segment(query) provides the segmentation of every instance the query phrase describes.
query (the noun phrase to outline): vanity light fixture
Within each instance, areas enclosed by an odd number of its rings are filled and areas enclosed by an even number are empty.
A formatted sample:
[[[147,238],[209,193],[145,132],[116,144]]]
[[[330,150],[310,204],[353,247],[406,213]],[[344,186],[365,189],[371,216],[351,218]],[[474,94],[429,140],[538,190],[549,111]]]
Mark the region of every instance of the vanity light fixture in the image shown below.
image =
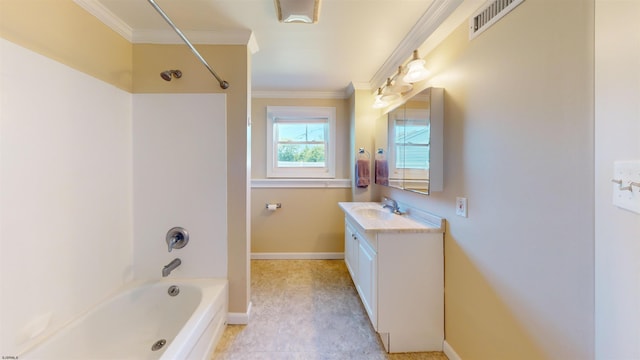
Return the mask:
[[[377,93],[377,94],[374,101],[373,108],[378,109],[386,107],[388,104],[386,101],[382,100],[382,96],[383,96],[382,92],[382,88],[378,88]]]
[[[400,95],[399,93],[394,91],[392,87],[392,82],[391,78],[387,78],[386,84],[385,84],[383,90],[382,88],[381,100],[385,102],[392,102],[398,99],[399,99]]]
[[[285,23],[296,23],[313,24],[318,22],[320,7],[320,0],[274,0],[277,16],[279,21]]]
[[[376,108],[380,108],[385,107],[399,99],[401,94],[411,91],[413,88],[413,83],[426,79],[431,74],[424,66],[425,61],[419,57],[418,50],[414,50],[411,59],[405,67],[399,65],[397,73],[386,80],[385,84],[378,88],[373,107]],[[406,73],[402,70],[407,69]]]
[[[398,93],[405,93],[413,89],[413,85],[411,83],[405,82],[402,75],[403,75],[403,66],[399,66],[397,72],[395,76],[395,80],[391,86],[391,88],[390,86],[391,91]]]
[[[418,50],[414,50],[412,59],[407,65],[407,74],[403,78],[404,81],[408,83],[415,83],[425,79],[429,76],[429,72],[424,66],[425,61],[420,58],[418,54]]]

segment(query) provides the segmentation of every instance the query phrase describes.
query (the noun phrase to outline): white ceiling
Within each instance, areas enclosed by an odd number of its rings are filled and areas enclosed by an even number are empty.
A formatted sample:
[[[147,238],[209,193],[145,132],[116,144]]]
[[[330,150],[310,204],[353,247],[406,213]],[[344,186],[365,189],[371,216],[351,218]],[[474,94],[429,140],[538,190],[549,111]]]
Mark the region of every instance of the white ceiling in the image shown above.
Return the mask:
[[[440,38],[466,18],[484,0],[322,0],[318,24],[286,24],[278,22],[273,0],[157,0],[155,1],[194,44],[208,42],[200,40],[208,34],[217,38],[234,38],[225,43],[246,43],[251,33],[258,49],[252,57],[252,91],[291,91],[342,92],[351,82],[357,87],[378,87],[398,66],[409,58],[413,49],[421,47],[431,32],[441,33]],[[174,32],[146,0],[74,0],[113,28],[120,28],[120,33],[134,42],[142,42],[140,34],[147,34]],[[174,34],[175,43],[180,43],[178,37]],[[217,64],[209,62],[215,70]]]

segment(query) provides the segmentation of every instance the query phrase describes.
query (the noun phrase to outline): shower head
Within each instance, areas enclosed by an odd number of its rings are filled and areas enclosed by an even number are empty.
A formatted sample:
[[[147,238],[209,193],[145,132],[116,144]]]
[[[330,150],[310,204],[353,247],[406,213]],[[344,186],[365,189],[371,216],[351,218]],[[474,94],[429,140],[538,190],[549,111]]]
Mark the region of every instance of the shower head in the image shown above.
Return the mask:
[[[183,73],[179,70],[168,70],[161,72],[160,76],[166,81],[171,81],[173,75],[174,78],[181,78],[182,74]]]

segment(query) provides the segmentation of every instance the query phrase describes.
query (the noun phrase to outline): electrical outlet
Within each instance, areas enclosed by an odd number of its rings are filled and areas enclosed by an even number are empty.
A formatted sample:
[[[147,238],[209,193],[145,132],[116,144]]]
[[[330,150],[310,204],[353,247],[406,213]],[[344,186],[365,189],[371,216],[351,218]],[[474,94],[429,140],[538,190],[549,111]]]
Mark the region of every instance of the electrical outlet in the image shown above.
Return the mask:
[[[456,197],[456,215],[467,218],[467,198],[461,197]]]

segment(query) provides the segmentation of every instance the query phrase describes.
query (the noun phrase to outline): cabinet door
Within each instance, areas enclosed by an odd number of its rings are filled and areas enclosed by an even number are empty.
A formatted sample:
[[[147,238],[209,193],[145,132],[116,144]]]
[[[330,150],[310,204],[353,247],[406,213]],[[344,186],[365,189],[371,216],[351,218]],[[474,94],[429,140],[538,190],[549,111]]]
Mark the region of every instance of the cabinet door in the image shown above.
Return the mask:
[[[362,301],[373,326],[377,331],[377,256],[375,252],[367,243],[365,239],[358,239],[358,280],[356,284],[357,289],[360,294]]]
[[[357,239],[355,236],[355,232],[349,223],[345,221],[345,262],[348,269],[354,282],[356,281],[357,277],[356,273],[357,269],[357,257],[358,253],[357,244]]]

